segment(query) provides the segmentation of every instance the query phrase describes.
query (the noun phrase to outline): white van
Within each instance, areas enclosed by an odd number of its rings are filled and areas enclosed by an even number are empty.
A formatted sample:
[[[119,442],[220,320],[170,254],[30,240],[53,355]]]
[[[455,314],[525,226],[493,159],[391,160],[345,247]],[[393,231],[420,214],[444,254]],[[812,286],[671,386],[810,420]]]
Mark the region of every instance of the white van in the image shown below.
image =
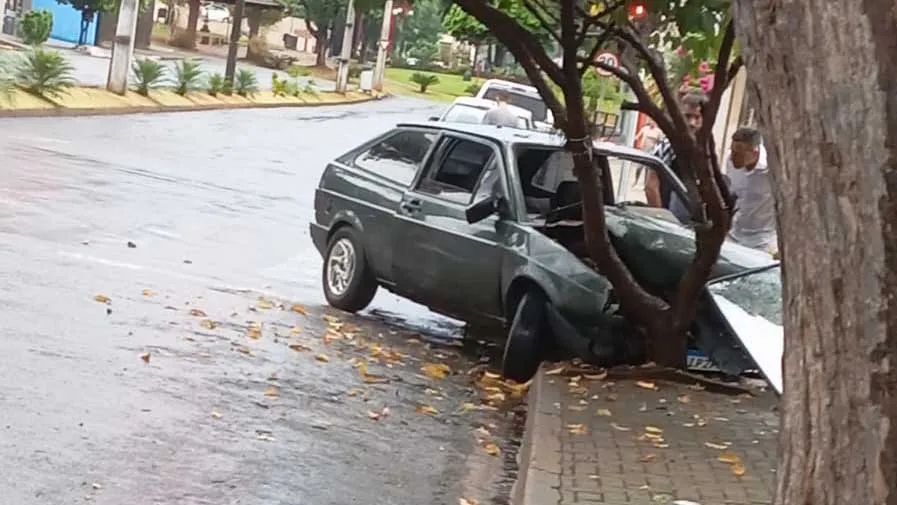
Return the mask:
[[[554,119],[552,113],[535,87],[504,80],[491,79],[484,82],[475,98],[494,100],[500,91],[506,92],[509,96],[510,104],[531,111],[535,128],[539,130],[554,131]]]
[[[478,124],[482,123],[485,116],[488,111],[497,106],[497,102],[486,99],[470,97],[459,97],[445,110],[441,116],[434,116],[429,119],[438,121]],[[532,114],[529,110],[509,104],[508,107],[519,119],[518,129],[534,130]]]

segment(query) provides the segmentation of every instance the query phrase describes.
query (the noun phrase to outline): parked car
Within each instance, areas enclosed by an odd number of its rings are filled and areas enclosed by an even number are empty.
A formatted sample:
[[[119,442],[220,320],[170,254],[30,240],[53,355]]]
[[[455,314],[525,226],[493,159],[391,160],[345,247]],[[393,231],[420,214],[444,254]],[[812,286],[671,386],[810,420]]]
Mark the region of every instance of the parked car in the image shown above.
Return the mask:
[[[492,100],[469,97],[460,97],[455,99],[451,105],[439,116],[433,116],[429,120],[476,124],[482,124],[484,117],[488,111],[497,106],[497,102]],[[520,118],[520,122],[518,128],[527,130],[533,128],[532,114],[529,110],[511,105],[506,106]]]
[[[315,219],[310,225],[311,238],[324,259],[322,282],[328,304],[351,313],[365,309],[380,287],[480,328],[507,329],[502,373],[520,382],[531,378],[551,345],[560,345],[599,365],[645,360],[644,339],[617,314],[617,300],[610,282],[596,271],[586,252],[578,184],[572,173],[572,157],[563,150],[565,139],[557,134],[450,122],[404,123],[346,153],[327,165],[315,194]],[[687,198],[684,186],[661,160],[631,148],[596,141],[593,151],[601,169],[607,225],[614,246],[637,280],[654,292],[667,296],[674,291],[695,250],[693,233],[682,227],[670,212],[634,202],[616,202],[611,166],[625,159],[654,170],[683,198]],[[733,375],[764,367],[739,340],[744,331],[725,317],[735,312],[712,303],[720,293],[713,290],[713,297],[704,295],[692,336],[692,346],[702,351],[720,370]],[[711,277],[724,279],[778,264],[768,254],[726,242]]]
[[[545,131],[554,131],[554,119],[552,113],[535,87],[498,79],[489,79],[483,83],[477,93],[476,98],[494,100],[502,90],[509,95],[510,104],[530,111],[536,128]]]
[[[228,5],[210,2],[208,2],[200,6],[200,18],[206,21],[219,22],[229,22],[231,18],[231,13],[227,6]]]

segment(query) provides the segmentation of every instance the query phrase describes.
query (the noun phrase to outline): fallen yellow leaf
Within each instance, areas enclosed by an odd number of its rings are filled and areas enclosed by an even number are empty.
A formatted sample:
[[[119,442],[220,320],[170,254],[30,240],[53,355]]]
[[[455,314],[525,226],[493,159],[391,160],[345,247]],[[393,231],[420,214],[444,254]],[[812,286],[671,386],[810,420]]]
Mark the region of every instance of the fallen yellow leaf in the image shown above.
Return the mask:
[[[718,456],[717,460],[724,463],[733,464],[740,463],[741,461],[740,457],[735,454],[734,452],[730,451],[725,451]]]
[[[218,325],[219,324],[209,319],[203,319],[200,324],[204,327],[208,329],[215,329]]]
[[[645,429],[646,432],[652,434],[662,434],[663,430],[657,427],[651,426],[646,426]]]
[[[273,303],[266,299],[262,297],[260,297],[258,303],[257,302],[257,307],[266,310],[271,309],[274,307]]]
[[[94,300],[98,302],[108,304],[111,302],[111,298],[105,295],[101,294],[98,294],[94,296]]]
[[[613,415],[609,409],[601,408],[602,409],[597,409],[596,414],[596,415],[601,416],[609,417]]]
[[[746,468],[743,463],[739,462],[740,463],[736,463],[731,466],[731,470],[734,475],[738,477],[744,476],[746,472]]]
[[[547,375],[558,375],[562,373],[565,369],[565,366],[561,365],[556,368],[549,370],[544,373]]]
[[[568,409],[572,411],[581,412],[585,410],[587,408],[583,406],[570,405],[572,406],[568,406]]]
[[[723,450],[727,449],[729,446],[729,444],[723,444],[711,442],[705,442],[705,446],[712,449]]]
[[[324,354],[317,354],[315,357],[316,360],[320,362],[325,362],[323,363],[329,362],[329,357]]]
[[[293,326],[290,331],[290,332],[292,336],[296,336],[300,334],[301,330],[301,328],[297,326]]]
[[[247,329],[247,336],[253,339],[257,339],[261,338],[262,334],[262,329],[260,324],[256,323],[251,323]]]
[[[620,425],[616,423],[610,423],[611,427],[619,431],[630,431],[630,428]]]
[[[438,410],[433,407],[429,405],[419,405],[416,410],[418,413],[425,414],[433,415],[434,416],[438,414]]]
[[[586,434],[586,426],[582,424],[568,424],[567,429],[569,433],[577,435],[582,435]]]
[[[142,292],[143,296],[150,297],[154,294],[152,290],[148,289],[144,289]]]
[[[308,314],[304,306],[303,306],[299,304],[293,304],[291,307],[291,311],[294,312],[307,316]]]
[[[691,400],[689,395],[687,394],[682,394],[678,396],[678,401],[682,403],[690,403]]]
[[[238,351],[239,352],[248,355],[252,355],[252,354],[251,350],[247,347],[246,346],[242,346],[237,349]]]
[[[584,377],[589,380],[602,380],[606,378],[608,374],[607,371],[603,370],[597,374],[583,374]]]
[[[194,308],[189,311],[189,314],[193,316],[200,317],[206,317],[207,315],[205,312],[199,309]]]
[[[647,463],[652,461],[656,459],[657,455],[653,453],[643,454],[639,459],[639,461],[643,463]]]
[[[499,447],[495,443],[487,442],[482,445],[487,454],[494,456],[498,456],[501,452]]]
[[[372,411],[368,411],[368,415],[369,419],[376,421],[377,421],[381,418],[381,414],[377,412]]]
[[[657,390],[658,388],[655,383],[656,382],[650,381],[639,381],[635,384],[643,389]]]
[[[444,364],[432,363],[426,363],[420,368],[424,373],[430,377],[437,379],[443,379],[447,377],[451,372],[451,368]]]
[[[215,419],[220,419],[222,416],[222,414],[217,411],[212,411],[211,416]]]
[[[290,343],[289,348],[295,351],[300,352],[310,351],[311,347],[308,346],[300,343],[295,343],[297,344],[291,344]]]
[[[280,396],[279,395],[279,388],[275,386],[271,385],[269,385],[264,392],[265,396],[274,397]]]
[[[150,362],[150,358],[151,356],[149,352],[148,352],[141,355],[141,359],[146,363],[148,363]]]
[[[464,498],[463,497],[459,499],[459,505],[479,505],[478,501],[474,499],[470,499]]]

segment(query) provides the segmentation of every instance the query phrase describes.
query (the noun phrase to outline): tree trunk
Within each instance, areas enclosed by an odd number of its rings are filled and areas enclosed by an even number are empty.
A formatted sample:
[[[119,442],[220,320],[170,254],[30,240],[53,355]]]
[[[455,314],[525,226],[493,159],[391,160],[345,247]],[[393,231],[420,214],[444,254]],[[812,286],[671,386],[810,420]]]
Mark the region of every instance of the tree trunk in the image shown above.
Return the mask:
[[[261,23],[262,10],[257,6],[249,6],[247,10],[247,17],[246,17],[249,30],[249,38],[250,40],[259,35]],[[249,43],[246,50],[246,59],[254,62],[261,61],[265,55],[256,54],[257,44]]]
[[[355,57],[361,60],[364,55],[359,55],[357,51],[363,36],[363,20],[364,16],[362,12],[356,10],[353,28],[352,43],[352,49],[350,57]]]
[[[319,67],[324,67],[326,65],[328,46],[328,38],[325,29],[322,29],[316,36],[316,61],[315,65]]]
[[[780,231],[779,239],[784,268],[783,295],[785,341],[783,414],[776,504],[792,505],[897,504],[897,285],[897,48],[895,44],[897,5],[893,0],[803,1],[737,0],[734,7],[738,33],[748,72],[750,89],[756,96],[760,123],[765,128],[774,182]]]
[[[198,21],[199,21],[201,0],[189,0],[188,4],[189,8],[189,11],[184,41],[187,49],[195,49],[196,45],[196,36]]]

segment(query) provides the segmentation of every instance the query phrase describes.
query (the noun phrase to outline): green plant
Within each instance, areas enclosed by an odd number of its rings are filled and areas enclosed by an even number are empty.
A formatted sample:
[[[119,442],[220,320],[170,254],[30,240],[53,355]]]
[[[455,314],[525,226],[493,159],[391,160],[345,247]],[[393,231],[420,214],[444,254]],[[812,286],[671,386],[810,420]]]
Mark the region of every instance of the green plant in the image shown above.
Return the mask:
[[[308,94],[314,96],[316,96],[318,92],[315,86],[315,81],[310,79],[306,83],[302,89],[302,93]]]
[[[185,59],[175,65],[175,77],[174,81],[176,86],[175,91],[180,95],[186,95],[188,92],[198,90],[201,86],[202,71],[200,61]]]
[[[150,89],[161,87],[164,81],[167,71],[166,67],[157,61],[146,58],[142,58],[134,62],[131,69],[135,79],[135,91],[144,96],[148,95]]]
[[[481,87],[481,83],[473,82],[465,88],[465,93],[470,95],[472,96],[476,96],[479,91]]]
[[[60,53],[35,47],[27,53],[18,63],[15,74],[15,82],[19,87],[36,96],[43,97],[55,97],[64,94],[66,89],[76,84],[73,74],[74,69]]]
[[[237,72],[234,86],[234,90],[239,96],[250,97],[259,91],[257,79],[254,72],[246,69],[242,69]]]
[[[219,73],[214,73],[209,76],[208,83],[208,93],[212,96],[216,96],[224,92],[225,88],[225,81],[223,75]]]
[[[308,67],[294,64],[290,66],[287,70],[287,74],[292,78],[307,77],[311,75],[311,71]]]
[[[53,21],[53,16],[51,11],[41,9],[25,12],[22,16],[20,24],[23,39],[26,44],[33,46],[39,46],[48,40],[52,31]]]
[[[274,96],[282,97],[287,95],[289,91],[289,82],[285,80],[279,78],[276,73],[272,73],[272,92]]]
[[[409,80],[414,83],[419,85],[419,93],[426,93],[429,87],[429,86],[440,83],[437,76],[433,74],[427,74],[419,72],[416,72],[411,75]]]
[[[0,98],[4,99],[8,102],[12,102],[14,97],[15,83],[15,72],[17,63],[15,59],[16,53],[8,52],[0,52]]]

